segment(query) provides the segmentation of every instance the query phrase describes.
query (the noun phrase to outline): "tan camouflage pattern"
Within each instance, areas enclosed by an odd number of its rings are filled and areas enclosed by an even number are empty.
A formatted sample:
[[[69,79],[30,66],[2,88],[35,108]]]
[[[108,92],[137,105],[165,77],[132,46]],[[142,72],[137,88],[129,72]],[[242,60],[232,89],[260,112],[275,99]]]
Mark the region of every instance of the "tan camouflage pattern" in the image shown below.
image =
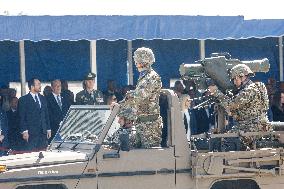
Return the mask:
[[[134,126],[136,130],[134,137],[135,139],[132,145],[137,148],[149,148],[161,145],[160,144],[161,138],[162,120],[160,114],[159,97],[162,85],[161,79],[159,75],[151,68],[146,71],[143,75],[139,77],[135,90],[130,91],[126,94],[126,98],[121,102],[121,109],[125,109],[130,108],[135,109],[136,113],[136,118]]]
[[[126,118],[125,119],[133,121],[137,119],[137,113],[136,109],[128,107],[127,108],[125,107],[121,107],[118,114],[117,115],[117,116],[122,117]]]
[[[271,130],[271,126],[268,122],[267,111],[269,107],[269,102],[266,88],[264,84],[260,82],[254,83],[250,81],[232,98],[230,98],[217,89],[217,91],[213,94],[220,100],[220,104],[229,112],[230,112],[233,117],[237,122],[238,124],[234,126],[232,130],[237,131],[251,132],[262,131],[266,131]]]
[[[155,61],[154,53],[153,53],[151,49],[143,47],[142,48],[138,48],[134,53],[133,60],[134,58],[135,63],[140,63],[147,67],[151,66]]]
[[[252,83],[254,82],[250,81],[244,85],[242,89],[232,98],[230,98],[225,95],[217,89],[216,93],[214,95],[220,100],[220,104],[225,108],[227,112],[230,112],[236,122],[235,124],[229,132],[252,132],[267,131],[271,131],[273,126],[268,122],[267,111],[269,107],[269,102],[266,88],[264,84],[260,82]],[[251,149],[255,149],[255,144],[256,140],[260,138],[259,136],[242,136],[241,140],[246,150]]]
[[[239,64],[235,66],[231,69],[231,79],[233,79],[237,76],[238,76],[242,77],[248,75],[254,75],[254,74],[248,66],[244,64]]]

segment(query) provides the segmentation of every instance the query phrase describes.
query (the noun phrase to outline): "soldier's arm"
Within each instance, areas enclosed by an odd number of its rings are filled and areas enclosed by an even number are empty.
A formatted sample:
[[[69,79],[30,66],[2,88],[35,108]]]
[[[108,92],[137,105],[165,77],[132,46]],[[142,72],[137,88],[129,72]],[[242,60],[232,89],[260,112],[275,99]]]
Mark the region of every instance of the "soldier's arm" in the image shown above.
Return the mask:
[[[161,87],[161,80],[159,76],[153,75],[155,76],[151,76],[141,81],[141,82],[137,87],[132,93],[131,96],[134,98],[140,99],[142,100],[151,96],[155,92],[160,92]]]
[[[233,111],[243,107],[244,106],[253,99],[255,95],[255,91],[253,89],[249,88],[247,89],[242,91],[235,96],[233,97],[235,98],[230,98],[222,93],[221,91],[217,89],[213,96],[215,96],[220,100],[220,104],[226,109],[230,111]]]
[[[256,86],[260,87],[259,88],[259,91],[262,96],[262,98],[263,104],[266,110],[270,109],[269,108],[269,100],[266,87],[264,84],[265,83],[260,82],[256,82]]]

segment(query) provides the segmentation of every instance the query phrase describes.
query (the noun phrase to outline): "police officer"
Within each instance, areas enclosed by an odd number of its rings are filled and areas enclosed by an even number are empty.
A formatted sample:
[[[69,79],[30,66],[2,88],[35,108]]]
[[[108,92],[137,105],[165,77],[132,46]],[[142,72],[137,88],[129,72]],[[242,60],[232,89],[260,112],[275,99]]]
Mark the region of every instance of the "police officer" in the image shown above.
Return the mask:
[[[123,109],[131,108],[136,110],[136,118],[135,122],[136,132],[134,137],[135,139],[133,146],[137,148],[149,148],[160,145],[161,139],[162,120],[160,116],[160,112],[159,99],[162,84],[160,76],[153,70],[151,66],[155,62],[155,58],[152,50],[148,48],[143,47],[137,49],[134,53],[133,57],[137,68],[140,74],[135,90],[132,90],[127,93],[125,99],[120,102],[122,110]]]
[[[252,82],[250,79],[251,76],[254,76],[254,74],[249,67],[244,64],[240,64],[235,66],[231,69],[231,79],[236,87],[237,89],[235,95],[231,98],[225,95],[215,86],[210,86],[209,90],[213,96],[217,97],[220,101],[220,104],[229,112],[230,112],[236,122],[231,131],[257,132],[258,131],[267,131],[271,130],[271,126],[268,122],[267,111],[269,107],[269,102],[267,92],[265,85],[261,82]],[[249,147],[252,148],[253,137],[242,137],[243,143]]]
[[[85,89],[76,94],[76,104],[79,105],[100,105],[104,104],[104,100],[102,92],[98,90],[94,90],[94,86],[95,82],[94,80],[96,76],[96,74],[92,73],[88,73],[85,77],[83,83],[83,88]]]

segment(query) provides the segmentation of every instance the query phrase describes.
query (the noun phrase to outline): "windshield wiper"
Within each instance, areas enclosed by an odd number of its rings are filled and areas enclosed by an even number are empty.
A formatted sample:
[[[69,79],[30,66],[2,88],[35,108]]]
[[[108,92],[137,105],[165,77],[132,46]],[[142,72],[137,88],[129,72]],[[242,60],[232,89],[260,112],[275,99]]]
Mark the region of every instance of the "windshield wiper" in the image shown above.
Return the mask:
[[[73,151],[74,151],[76,147],[80,144],[80,142],[76,142],[78,143],[74,143],[76,144],[72,146],[71,149]]]
[[[59,149],[61,146],[66,140],[67,136],[55,147],[55,149]]]
[[[59,149],[61,146],[65,141],[66,140],[62,140],[55,148],[55,149]]]

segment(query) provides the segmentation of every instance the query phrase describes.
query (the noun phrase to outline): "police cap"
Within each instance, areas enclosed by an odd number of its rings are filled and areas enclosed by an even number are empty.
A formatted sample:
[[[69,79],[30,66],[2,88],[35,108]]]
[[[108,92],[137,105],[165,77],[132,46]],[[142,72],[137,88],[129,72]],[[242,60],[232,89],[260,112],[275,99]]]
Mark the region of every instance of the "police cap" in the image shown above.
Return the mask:
[[[89,73],[85,76],[84,80],[92,80],[96,78],[96,74],[95,74],[91,72]]]

